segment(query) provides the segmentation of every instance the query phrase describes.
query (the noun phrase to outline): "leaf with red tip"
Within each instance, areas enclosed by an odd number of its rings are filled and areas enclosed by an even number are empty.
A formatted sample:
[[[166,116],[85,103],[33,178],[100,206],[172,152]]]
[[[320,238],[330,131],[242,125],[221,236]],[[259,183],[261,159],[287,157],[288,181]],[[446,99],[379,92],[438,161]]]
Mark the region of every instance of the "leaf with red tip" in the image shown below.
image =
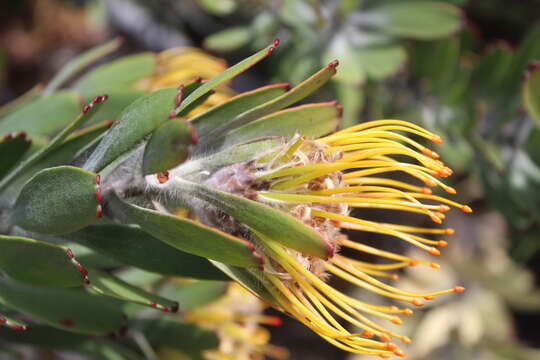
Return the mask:
[[[93,225],[73,233],[62,235],[62,238],[74,241],[90,248],[99,253],[126,264],[156,273],[172,276],[179,276],[191,278],[214,280],[223,280],[227,278],[205,258],[189,254],[167,244],[151,236],[137,227],[120,225]]]
[[[159,126],[152,134],[146,145],[144,152],[142,169],[143,175],[151,174],[165,171],[177,166],[186,160],[189,155],[191,146],[193,146],[193,132],[195,131],[191,125],[182,119],[173,119]]]
[[[174,108],[174,101],[177,89],[172,88],[161,90],[142,96],[124,109],[122,113],[109,130],[83,167],[88,170],[99,171],[138,144],[149,134],[160,125],[169,120],[170,111]]]
[[[80,105],[78,96],[74,92],[64,91],[60,91],[46,97],[42,97],[35,99],[3,118],[0,122],[0,135],[22,131],[26,132],[28,136],[32,137],[37,136],[49,136],[57,132],[72,121],[80,112]]]
[[[260,61],[268,56],[275,48],[276,44],[272,44],[249,57],[230,67],[226,70],[208,81],[201,86],[188,96],[185,99],[176,110],[176,114],[180,114],[189,106],[200,97],[207,93],[211,90],[233,78],[253,66]]]
[[[32,142],[27,138],[25,133],[18,133],[14,134],[8,134],[1,138],[0,139],[0,154],[3,154],[0,157],[0,178],[2,178],[26,153],[30,148]]]
[[[41,241],[23,237],[0,235],[0,269],[13,279],[30,284],[41,286],[54,286],[61,287],[78,286],[83,285],[83,278],[66,253],[67,249],[62,247]]]
[[[289,138],[297,134],[311,138],[316,138],[330,133],[336,130],[338,126],[341,114],[341,110],[336,102],[329,102],[325,103],[309,104],[283,110],[259,119],[234,130],[227,134],[215,140],[212,146],[222,148],[226,148],[241,143],[263,137],[272,136],[280,136]]]
[[[72,166],[61,166],[40,171],[24,186],[16,202],[12,218],[13,223],[25,229],[39,233],[50,234],[57,234],[75,231],[91,224],[97,220],[97,213],[101,205],[97,197],[97,192],[99,188],[96,183],[96,174]]]
[[[288,214],[251,200],[188,181],[178,180],[180,187],[188,194],[194,196],[209,203],[243,223],[255,231],[283,245],[303,253],[326,259],[329,255],[327,246],[324,240],[314,229],[307,226]]]
[[[93,334],[106,334],[118,331],[126,322],[116,303],[103,296],[90,293],[81,288],[61,288],[39,287],[21,284],[4,278],[0,278],[0,304],[6,307],[31,316],[37,320],[44,322],[53,327],[80,333]]]
[[[540,128],[540,61],[537,61],[530,64],[533,65],[529,67],[529,71],[523,86],[523,98],[524,104],[529,114],[535,122],[536,126]]]
[[[132,86],[135,82],[153,74],[156,64],[156,59],[154,54],[150,53],[143,53],[139,54],[126,56],[99,66],[86,74],[77,81],[72,87],[82,94],[86,98],[92,97],[98,94],[115,90],[125,89]]]
[[[336,67],[340,64],[337,60],[330,63],[312,76],[285,93],[269,101],[248,110],[240,114],[229,120],[226,129],[234,129],[280,110],[301,100],[315,91],[329,81],[336,72]]]
[[[0,315],[0,326],[3,326],[15,331],[19,332],[20,331],[27,331],[30,327],[25,323],[8,316],[1,314]]]
[[[148,91],[146,91],[135,89],[129,89],[125,90],[116,90],[107,92],[109,99],[86,119],[84,123],[86,125],[91,125],[103,121],[116,121],[124,109],[140,97],[148,93]]]
[[[110,204],[114,213],[120,216],[124,216],[129,222],[137,224],[146,232],[158,239],[176,248],[191,254],[242,267],[253,267],[259,265],[246,241],[188,219],[164,214],[124,202],[115,196],[111,196]]]
[[[263,87],[247,92],[242,93],[219,105],[213,107],[189,119],[192,124],[196,126],[199,136],[201,140],[205,138],[210,137],[214,134],[223,134],[226,130],[230,128],[229,122],[242,113],[284,94],[289,90],[289,84],[276,84]]]
[[[177,312],[179,307],[178,302],[167,299],[161,296],[150,293],[143,289],[132,285],[114,276],[102,271],[95,269],[89,269],[90,288],[103,295],[109,296],[120,300],[137,303],[143,305],[152,307],[165,312]]]

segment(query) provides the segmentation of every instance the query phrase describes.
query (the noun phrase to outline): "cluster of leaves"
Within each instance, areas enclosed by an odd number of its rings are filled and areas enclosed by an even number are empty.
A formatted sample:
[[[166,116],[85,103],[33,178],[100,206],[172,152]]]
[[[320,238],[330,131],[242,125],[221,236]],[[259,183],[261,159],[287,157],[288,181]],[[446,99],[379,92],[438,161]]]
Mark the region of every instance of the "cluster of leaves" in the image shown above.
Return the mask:
[[[135,85],[156,73],[156,55],[149,53],[127,56],[100,66],[80,77],[67,88],[58,90],[85,66],[115,49],[119,43],[115,41],[90,51],[73,60],[43,89],[37,88],[1,109],[0,128],[2,153],[0,172],[1,209],[0,306],[2,324],[9,328],[0,332],[0,343],[19,342],[91,353],[97,357],[123,356],[132,360],[140,357],[131,337],[119,343],[102,336],[120,332],[126,327],[153,347],[175,348],[198,360],[202,351],[218,346],[216,334],[176,317],[165,319],[159,311],[172,313],[189,306],[199,306],[223,295],[226,277],[220,270],[272,301],[246,269],[259,267],[259,258],[248,242],[188,219],[155,211],[150,200],[141,206],[141,190],[135,183],[146,175],[164,172],[186,160],[189,153],[210,155],[198,162],[207,170],[249,159],[265,149],[275,146],[277,139],[293,136],[298,130],[308,137],[320,136],[336,129],[340,111],[335,102],[306,105],[283,110],[324,85],[336,72],[337,62],[332,62],[311,77],[292,89],[286,84],[269,85],[237,96],[219,105],[192,116],[187,116],[211,95],[214,89],[268,56],[279,45],[277,41],[206,82],[198,80],[180,86],[150,92]],[[298,250],[317,256],[326,256],[326,246],[316,232],[283,213],[242,198],[198,186],[186,180],[184,192],[220,208],[264,235]],[[172,284],[166,282],[171,276],[192,278],[200,281]],[[35,328],[22,336],[11,331]],[[140,155],[143,159],[134,166],[129,160]],[[126,162],[132,166],[126,173],[120,165]],[[80,97],[89,103],[81,108]],[[282,233],[297,234],[293,237],[283,237]],[[144,307],[155,308],[150,315]]]

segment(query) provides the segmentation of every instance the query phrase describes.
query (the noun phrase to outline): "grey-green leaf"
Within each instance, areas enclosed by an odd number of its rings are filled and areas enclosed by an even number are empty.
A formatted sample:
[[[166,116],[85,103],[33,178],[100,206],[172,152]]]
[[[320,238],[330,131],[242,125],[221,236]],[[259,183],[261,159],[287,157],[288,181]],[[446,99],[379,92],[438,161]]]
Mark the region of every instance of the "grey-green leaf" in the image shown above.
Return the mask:
[[[60,234],[78,230],[95,222],[99,213],[100,203],[97,195],[96,174],[71,166],[61,166],[43,170],[34,176],[23,188],[16,202],[14,211],[11,219],[13,223],[27,230],[47,234]]]
[[[88,269],[88,276],[90,280],[90,287],[97,292],[101,294],[125,301],[132,302],[151,307],[156,308],[165,312],[178,312],[178,302],[170,300],[158,295],[153,294],[143,289],[128,283],[118,278],[103,271],[95,269]]]
[[[201,279],[222,280],[227,278],[205,258],[189,254],[167,244],[155,238],[136,227],[120,225],[93,225],[73,233],[62,236],[95,250],[100,253],[127,264],[152,272],[173,276],[191,277]]]
[[[121,212],[129,221],[138,225],[146,232],[158,239],[176,248],[191,254],[242,267],[253,267],[259,264],[250,247],[248,242],[191,220],[161,213],[124,202],[115,196],[111,196],[111,204],[117,207],[116,212]]]
[[[156,65],[156,61],[155,56],[151,53],[143,53],[139,54],[126,56],[114,61],[106,63],[96,68],[79,79],[75,84],[73,88],[83,94],[85,98],[92,97],[99,94],[106,93],[112,90],[126,88],[132,85],[137,81],[152,74]]]
[[[0,133],[1,135],[13,132],[24,131],[31,137],[38,136],[50,136],[60,130],[78,116],[81,110],[81,105],[78,97],[74,92],[60,91],[49,96],[38,98],[32,101],[8,115],[0,121]]]
[[[80,333],[93,334],[106,334],[117,331],[124,325],[125,321],[122,313],[116,304],[101,296],[89,293],[81,288],[60,288],[38,287],[23,284],[0,278],[0,303],[8,308],[16,310],[29,315],[54,327]]]
[[[7,274],[10,278],[23,282],[39,286],[56,286],[60,287],[79,286],[83,284],[83,278],[66,253],[67,249],[62,247],[41,241],[23,237],[0,235],[0,269]]]
[[[83,167],[92,171],[99,171],[123,154],[134,147],[156,128],[169,119],[169,115],[175,104],[175,96],[178,89],[163,89],[141,97],[136,100],[125,109],[94,151]]]
[[[156,173],[168,170],[182,163],[188,158],[189,154],[190,148],[196,140],[193,128],[190,124],[181,119],[173,119],[159,126],[152,134],[145,148],[144,152],[142,169],[144,175]]]
[[[313,229],[303,224],[293,217],[283,212],[254,201],[202,185],[186,181],[181,181],[181,185],[184,191],[213,205],[258,232],[273,240],[298,251],[321,258],[327,258],[332,255],[328,246],[321,236]]]

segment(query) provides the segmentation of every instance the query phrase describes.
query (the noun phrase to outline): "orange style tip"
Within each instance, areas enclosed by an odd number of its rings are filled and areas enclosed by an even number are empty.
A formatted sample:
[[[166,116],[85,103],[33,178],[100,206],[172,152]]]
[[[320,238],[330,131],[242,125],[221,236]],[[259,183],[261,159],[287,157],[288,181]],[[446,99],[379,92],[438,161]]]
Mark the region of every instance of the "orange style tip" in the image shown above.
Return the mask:
[[[442,212],[446,212],[450,210],[451,208],[447,205],[439,205],[438,210]]]
[[[381,358],[386,359],[390,358],[390,355],[384,353],[380,353],[378,356]]]
[[[429,253],[430,254],[435,256],[439,256],[441,254],[440,252],[437,248],[431,247],[430,247],[428,251]]]
[[[425,296],[424,299],[428,301],[433,300],[434,296]]]
[[[403,351],[398,349],[399,350],[394,351],[394,354],[397,356],[401,357],[405,357],[406,355]]]
[[[471,207],[467,205],[463,205],[461,209],[463,209],[461,210],[467,213],[472,213],[472,211],[473,211]]]
[[[398,317],[392,317],[390,321],[394,324],[399,325],[403,324],[403,321]]]
[[[416,260],[412,260],[409,262],[409,266],[415,266],[419,264],[420,263]]]
[[[385,348],[390,351],[394,351],[398,349],[398,346],[396,344],[389,342],[385,344]]]
[[[364,331],[360,334],[362,337],[371,338],[375,335],[370,331],[366,330]]]
[[[445,187],[444,189],[447,193],[452,194],[456,194],[457,192],[454,188],[450,187]]]
[[[433,136],[432,134],[431,141],[436,144],[439,144],[443,143],[443,140],[441,136],[434,134]]]
[[[457,286],[453,288],[453,291],[456,293],[460,293],[465,291],[465,288],[462,286]]]
[[[402,312],[403,315],[410,316],[414,314],[414,311],[411,309],[405,308],[407,309],[403,309]]]
[[[384,333],[380,333],[379,335],[378,333],[378,336],[381,340],[386,341],[390,341],[390,336]]]
[[[432,267],[434,269],[440,269],[441,266],[439,266],[441,265],[435,262],[431,262],[433,263],[430,263],[430,267]]]
[[[410,301],[413,305],[418,306],[423,306],[424,304],[421,300],[415,299],[414,299]]]
[[[422,193],[427,194],[432,194],[432,190],[429,188],[425,187],[424,186],[421,190]]]
[[[399,275],[395,274],[392,274],[391,277],[391,279],[395,281],[399,281],[400,279]]]
[[[446,247],[448,246],[448,242],[443,240],[439,240],[441,241],[438,241],[438,246],[442,247]]]
[[[446,218],[446,215],[440,212],[435,212],[435,215],[443,220]]]
[[[389,310],[392,311],[397,311],[400,309],[396,306],[389,306]]]
[[[400,338],[401,341],[406,344],[412,344],[412,340],[408,337],[406,336],[404,336]]]
[[[272,316],[271,318],[270,316],[266,322],[267,325],[274,326],[280,326],[283,324],[283,320],[280,317],[276,316]]]
[[[425,185],[431,187],[435,187],[437,184],[434,180],[428,179],[426,180],[424,180]]]
[[[455,230],[451,228],[447,228],[446,230],[445,228],[445,234],[447,235],[451,235],[455,234]]]
[[[439,224],[443,223],[442,222],[442,219],[440,217],[436,216],[431,216],[431,220],[436,223]]]

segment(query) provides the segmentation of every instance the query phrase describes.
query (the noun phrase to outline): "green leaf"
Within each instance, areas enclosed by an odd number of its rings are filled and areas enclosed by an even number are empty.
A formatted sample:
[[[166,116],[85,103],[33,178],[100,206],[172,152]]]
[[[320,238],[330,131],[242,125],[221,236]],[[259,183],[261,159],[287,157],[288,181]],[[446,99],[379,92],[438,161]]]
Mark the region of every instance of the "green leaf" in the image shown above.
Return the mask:
[[[199,355],[202,351],[216,348],[219,344],[218,338],[214,332],[201,328],[196,325],[177,320],[157,320],[146,319],[142,320],[138,320],[134,323],[134,327],[142,330],[147,337],[150,344],[156,347],[161,348],[166,347],[181,350],[190,355]]]
[[[200,97],[221,84],[231,79],[250,68],[273,52],[279,41],[274,41],[274,43],[251,56],[241,61],[208,81],[191,93],[187,98],[183,100],[180,106],[176,110],[176,114],[180,114],[185,109]]]
[[[70,234],[63,235],[63,237],[77,242],[116,260],[152,272],[173,276],[189,277],[203,279],[216,279],[221,280],[225,278],[222,273],[209,263],[208,259],[183,252],[149,235],[136,227],[117,225],[94,225]]]
[[[17,98],[7,103],[0,106],[0,122],[4,116],[21,108],[37,97],[41,93],[43,86],[38,84]],[[0,64],[2,60],[0,59]],[[1,55],[0,53],[0,57],[1,59]]]
[[[523,101],[526,108],[529,114],[535,122],[536,126],[540,128],[540,61],[538,61],[537,65],[530,70],[524,83],[523,88]]]
[[[77,95],[73,92],[61,91],[46,97],[41,97],[32,101],[8,115],[0,121],[0,134],[5,134],[13,132],[24,131],[31,137],[38,136],[49,136],[57,132],[80,114],[81,108]]]
[[[25,133],[19,133],[14,136],[10,134],[6,137],[0,139],[0,154],[3,154],[0,157],[0,178],[2,178],[26,153],[30,148],[31,146],[31,140],[27,139]]]
[[[91,49],[78,56],[62,67],[61,71],[55,75],[53,79],[47,85],[42,94],[44,96],[49,95],[61,86],[74,75],[93,62],[109,54],[118,49],[121,44],[121,40],[118,37],[104,44]]]
[[[106,334],[117,331],[124,325],[124,316],[118,309],[117,305],[102,296],[89,293],[81,288],[60,288],[36,287],[13,282],[9,280],[0,278],[0,304],[29,315],[53,327],[86,334]]]
[[[96,194],[96,174],[72,166],[61,166],[40,171],[23,188],[16,202],[12,220],[17,225],[27,230],[47,234],[57,234],[75,231],[91,224],[97,220],[96,212],[100,206]]]
[[[148,93],[147,91],[128,89],[130,90],[114,90],[107,93],[109,99],[99,107],[99,109],[91,114],[85,122],[85,125],[89,125],[104,121],[113,121],[117,120],[124,109],[140,97]]]
[[[251,40],[252,36],[252,30],[248,27],[240,26],[235,27],[231,27],[219,32],[214,33],[207,37],[206,38],[203,43],[203,47],[210,50],[215,51],[221,51],[223,52],[236,50],[244,46]]]
[[[228,15],[235,11],[237,7],[237,4],[235,0],[222,0],[218,1],[210,0],[197,0],[197,2],[204,10],[209,12],[214,15],[219,16],[223,16]]]
[[[293,217],[279,210],[274,209],[260,203],[189,181],[179,180],[179,183],[184,191],[213,205],[248,226],[254,231],[262,234],[283,245],[306,254],[312,255],[321,258],[328,258],[329,254],[329,249],[321,236],[313,229],[305,225]],[[221,261],[214,258],[213,260]]]
[[[289,88],[289,84],[276,84],[263,87],[247,92],[242,93],[223,103],[213,107],[189,119],[192,124],[196,126],[197,132],[202,143],[207,138],[213,135],[223,133],[230,121],[242,113],[271,100],[285,93]]]
[[[441,2],[429,1],[397,1],[383,4],[370,9],[365,13],[366,18],[372,17],[370,24],[379,28],[385,32],[396,36],[403,37],[426,40],[439,38],[447,36],[459,30],[462,20],[461,11],[455,7]]]
[[[514,58],[514,52],[506,43],[499,43],[490,49],[488,53],[481,58],[479,62],[475,67],[472,82],[478,85],[483,93],[486,97],[494,97],[504,91],[505,81],[508,77]]]
[[[149,53],[142,53],[140,54],[126,56],[114,61],[106,63],[96,68],[82,77],[74,84],[73,88],[82,94],[85,98],[89,98],[99,94],[106,93],[112,90],[119,89],[124,89],[132,86],[135,82],[153,74],[156,64],[155,54]]]
[[[39,286],[57,286],[61,287],[78,286],[83,285],[83,278],[67,254],[67,248],[62,247],[41,241],[23,237],[0,235],[0,269],[15,280]]]
[[[226,294],[228,286],[228,283],[223,281],[195,281],[197,282],[173,283],[163,289],[160,293],[164,296],[177,299],[181,306],[181,311],[188,311],[198,307],[203,306],[220,298]]]
[[[106,134],[96,149],[91,155],[83,167],[92,171],[99,171],[116,159],[138,144],[149,134],[155,129],[169,119],[169,115],[173,107],[177,89],[163,89],[140,97],[126,108],[124,110],[117,120]]]
[[[14,331],[13,330],[17,331],[17,334],[21,334],[18,332],[28,330],[29,326],[25,323],[3,314],[0,314],[0,325],[7,328],[11,329],[10,332]],[[0,337],[3,332],[8,332],[0,328]]]
[[[160,296],[150,293],[143,289],[132,285],[114,276],[102,271],[95,269],[88,269],[88,276],[90,280],[90,287],[98,293],[121,300],[135,303],[156,308],[166,312],[178,312],[178,302],[170,300]]]
[[[228,130],[236,128],[267,115],[271,114],[297,102],[301,100],[321,87],[336,73],[336,67],[338,66],[338,62],[334,61],[306,80],[289,91],[274,99],[244,112],[229,121],[226,127],[222,131],[224,132]]]
[[[119,209],[115,213],[121,212],[129,221],[138,225],[146,232],[160,240],[176,248],[191,254],[242,267],[258,266],[258,261],[250,249],[248,242],[191,220],[161,213],[124,202],[113,195],[110,202]]]
[[[190,152],[190,148],[193,144],[195,140],[192,126],[181,119],[173,119],[159,126],[152,134],[145,148],[144,152],[142,170],[144,175],[152,174],[168,170],[184,162],[188,157]]]
[[[298,133],[309,138],[316,138],[328,134],[337,129],[341,115],[341,109],[337,106],[336,102],[329,102],[325,103],[308,104],[280,111],[262,118],[240,127],[217,139],[210,146],[215,147],[226,148],[241,143],[264,137],[273,136],[281,136],[287,138],[291,137]]]
[[[360,114],[364,106],[365,100],[365,94],[363,89],[354,86],[350,86],[342,84],[338,84],[335,91],[339,100],[343,107],[343,117],[340,124],[340,128],[344,129],[345,128],[355,125],[360,117]]]

